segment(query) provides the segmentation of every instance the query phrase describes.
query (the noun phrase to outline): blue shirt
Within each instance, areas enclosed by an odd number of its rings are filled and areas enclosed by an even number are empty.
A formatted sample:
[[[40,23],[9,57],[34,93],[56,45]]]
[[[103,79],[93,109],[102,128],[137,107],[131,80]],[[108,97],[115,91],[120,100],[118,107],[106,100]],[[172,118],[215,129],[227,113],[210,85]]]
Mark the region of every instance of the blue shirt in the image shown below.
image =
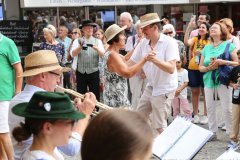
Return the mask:
[[[62,40],[59,38],[56,39],[56,40],[64,45],[65,53],[65,55],[67,55],[67,51],[71,43],[72,39],[68,37],[65,37],[64,40]]]

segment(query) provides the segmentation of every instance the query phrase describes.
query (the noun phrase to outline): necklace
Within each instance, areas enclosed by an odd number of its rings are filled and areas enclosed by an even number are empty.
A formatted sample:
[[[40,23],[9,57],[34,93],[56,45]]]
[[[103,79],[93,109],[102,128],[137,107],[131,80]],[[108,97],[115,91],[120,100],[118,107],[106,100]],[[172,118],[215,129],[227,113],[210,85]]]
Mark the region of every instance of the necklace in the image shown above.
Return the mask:
[[[223,41],[218,42],[220,43],[214,44],[213,42],[213,46],[216,47],[220,45]]]

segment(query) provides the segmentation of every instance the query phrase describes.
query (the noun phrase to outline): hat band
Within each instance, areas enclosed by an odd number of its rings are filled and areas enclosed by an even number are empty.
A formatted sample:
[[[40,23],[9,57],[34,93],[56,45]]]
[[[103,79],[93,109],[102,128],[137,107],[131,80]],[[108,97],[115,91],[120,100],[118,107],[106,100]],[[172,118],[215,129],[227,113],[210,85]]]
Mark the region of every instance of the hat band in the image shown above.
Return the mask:
[[[26,109],[26,113],[27,112],[31,114],[42,115],[47,115],[62,114],[71,113],[75,111],[73,108],[71,108],[69,109],[61,110],[57,111],[53,111],[49,112],[42,110],[30,109]]]
[[[30,70],[40,68],[50,67],[55,66],[60,64],[58,63],[51,63],[53,64],[48,64],[35,66],[31,67],[26,67],[25,70]]]

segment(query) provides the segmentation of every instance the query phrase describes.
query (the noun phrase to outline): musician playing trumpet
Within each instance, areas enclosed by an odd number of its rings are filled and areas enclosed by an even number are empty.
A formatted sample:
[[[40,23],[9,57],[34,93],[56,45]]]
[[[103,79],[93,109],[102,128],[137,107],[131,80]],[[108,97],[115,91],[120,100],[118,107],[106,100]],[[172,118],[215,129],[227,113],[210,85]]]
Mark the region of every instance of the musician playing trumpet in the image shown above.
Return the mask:
[[[59,64],[56,56],[53,51],[45,50],[40,50],[35,52],[34,52],[25,57],[25,64],[24,66],[25,70],[22,76],[26,78],[26,85],[21,93],[17,95],[11,100],[10,105],[10,109],[14,106],[20,103],[28,102],[34,93],[38,91],[49,91],[53,92],[55,88],[59,83],[62,75],[62,68]],[[97,101],[95,95],[92,93],[87,93],[82,103],[80,99],[75,100],[77,106],[77,110],[78,110],[85,114],[85,118],[78,121],[76,123],[72,133],[73,138],[70,138],[67,145],[56,148],[68,156],[73,156],[79,153],[81,144],[81,138],[86,127],[90,116],[95,107]],[[19,142],[12,138],[15,154],[13,159],[20,160],[23,152],[30,146],[32,142],[32,138]],[[24,118],[19,116],[14,115],[10,110],[9,114],[9,124],[11,131],[17,126],[19,126],[19,122],[24,122]]]

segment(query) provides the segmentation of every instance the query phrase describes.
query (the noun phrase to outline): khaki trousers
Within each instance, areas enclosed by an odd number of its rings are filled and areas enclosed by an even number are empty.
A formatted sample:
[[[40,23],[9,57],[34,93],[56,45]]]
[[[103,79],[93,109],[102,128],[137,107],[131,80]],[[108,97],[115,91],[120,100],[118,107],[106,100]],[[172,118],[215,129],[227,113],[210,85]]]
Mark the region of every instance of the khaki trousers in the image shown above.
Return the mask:
[[[239,127],[240,123],[240,104],[233,104],[232,107],[232,131],[231,129],[230,139],[234,141],[235,142],[239,141],[238,140]]]

